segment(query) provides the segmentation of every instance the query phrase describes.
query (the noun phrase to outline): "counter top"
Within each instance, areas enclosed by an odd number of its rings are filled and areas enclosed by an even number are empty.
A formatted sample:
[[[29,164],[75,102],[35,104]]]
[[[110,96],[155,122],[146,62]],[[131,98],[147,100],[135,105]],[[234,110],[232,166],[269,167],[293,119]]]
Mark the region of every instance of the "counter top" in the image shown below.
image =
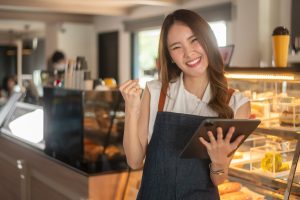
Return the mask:
[[[35,144],[13,135],[8,133],[3,133],[6,131],[1,130],[0,137],[4,138],[16,144],[26,148],[33,152],[38,154],[56,163],[72,170],[85,176],[93,176],[104,175],[114,173],[118,173],[123,172],[128,170],[128,167],[127,167],[123,169],[112,169],[108,166],[105,166],[105,164],[97,163],[87,163],[81,162],[73,163],[69,163],[61,159],[59,159],[47,154],[44,152],[45,146],[45,145],[44,141],[43,141],[39,143]],[[108,161],[104,159],[101,159],[103,163]],[[110,165],[107,162],[106,165]]]

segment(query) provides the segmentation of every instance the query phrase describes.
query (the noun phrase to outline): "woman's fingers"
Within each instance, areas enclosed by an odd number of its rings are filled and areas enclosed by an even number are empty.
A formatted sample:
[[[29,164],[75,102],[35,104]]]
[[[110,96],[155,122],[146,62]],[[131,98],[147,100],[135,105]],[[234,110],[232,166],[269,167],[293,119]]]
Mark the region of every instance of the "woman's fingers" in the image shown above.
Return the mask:
[[[132,90],[133,89],[137,90],[136,91],[140,89],[138,82],[138,80],[130,80],[121,85],[119,89],[122,93],[127,94],[129,94]]]
[[[129,80],[120,85],[119,90],[122,91],[123,91],[124,88],[130,84],[132,80]]]
[[[132,86],[134,87],[129,88],[127,94],[130,95],[139,95],[141,91],[142,90],[138,87],[136,86]]]
[[[235,141],[231,143],[232,148],[235,150],[243,139],[244,139],[244,137],[246,136],[242,135],[238,137]]]
[[[235,130],[235,127],[230,127],[230,128],[227,133],[225,139],[225,143],[230,144],[231,139]]]
[[[214,145],[216,144],[216,140],[212,132],[210,131],[207,132],[207,133],[211,144]]]
[[[211,147],[210,143],[206,141],[203,137],[199,137],[200,142],[208,149],[212,148]]]
[[[222,143],[223,141],[223,131],[221,127],[217,127],[217,141],[218,143]]]
[[[131,89],[134,88],[135,88],[136,84],[137,84],[136,81],[130,81],[132,82],[128,84],[123,90],[125,94],[128,94]]]

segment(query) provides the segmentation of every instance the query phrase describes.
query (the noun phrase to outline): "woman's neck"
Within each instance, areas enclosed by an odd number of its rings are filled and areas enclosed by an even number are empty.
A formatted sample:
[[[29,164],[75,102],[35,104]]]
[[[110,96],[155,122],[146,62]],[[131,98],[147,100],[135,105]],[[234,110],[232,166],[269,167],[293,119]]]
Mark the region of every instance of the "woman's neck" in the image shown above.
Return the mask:
[[[188,76],[184,74],[183,75],[183,81],[185,89],[189,92],[193,94],[199,98],[200,99],[202,99],[206,89],[209,81],[208,80],[208,76],[206,72],[203,76],[199,77]]]

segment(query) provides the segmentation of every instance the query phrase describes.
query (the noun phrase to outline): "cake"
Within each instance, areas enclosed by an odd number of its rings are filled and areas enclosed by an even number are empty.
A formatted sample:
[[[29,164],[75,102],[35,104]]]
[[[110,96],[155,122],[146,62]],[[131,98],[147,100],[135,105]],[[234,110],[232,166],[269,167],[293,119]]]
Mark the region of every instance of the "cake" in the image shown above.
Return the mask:
[[[282,111],[279,117],[280,124],[284,126],[300,126],[300,99],[293,99],[293,101],[289,103],[280,103],[279,105]]]
[[[280,125],[285,126],[300,126],[300,112],[294,114],[294,112],[292,111],[288,111],[286,110],[282,112],[279,117]]]

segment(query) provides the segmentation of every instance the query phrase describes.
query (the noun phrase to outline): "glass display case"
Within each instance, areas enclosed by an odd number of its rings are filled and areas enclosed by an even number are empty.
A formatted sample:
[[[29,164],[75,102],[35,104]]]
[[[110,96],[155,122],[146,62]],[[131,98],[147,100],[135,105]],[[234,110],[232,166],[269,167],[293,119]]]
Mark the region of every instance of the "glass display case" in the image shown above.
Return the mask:
[[[123,137],[124,119],[125,116],[123,99],[119,90],[97,91],[86,91],[57,88],[44,88],[44,111],[45,127],[44,131],[45,139],[45,152],[49,155],[75,166],[87,172],[92,173],[120,170],[127,170],[128,168],[125,155],[122,144]]]
[[[1,133],[30,145],[43,153],[85,173],[92,174],[106,172],[123,171],[127,171],[128,167],[122,143],[123,139],[125,113],[124,112],[124,102],[120,92],[118,90],[96,91],[87,91],[48,87],[43,89],[44,96],[41,105],[35,105],[23,102],[22,94],[18,93],[14,94],[0,111],[0,127]]]
[[[251,117],[261,119],[262,123],[237,151],[232,160],[229,171],[229,183],[239,183],[241,186],[239,191],[249,195],[251,199],[300,199],[300,168],[299,164],[300,138],[299,116],[300,108],[300,69],[289,67],[287,68],[226,68],[226,74],[230,87],[240,91],[250,98],[251,102]]]
[[[41,106],[30,104],[24,103],[19,100],[23,97],[22,93],[14,93],[9,99],[3,108],[0,112],[0,128],[1,132],[24,142],[28,143],[33,146],[41,149],[44,147],[43,138],[43,110]],[[33,121],[35,125],[33,126],[27,125],[32,123]]]

